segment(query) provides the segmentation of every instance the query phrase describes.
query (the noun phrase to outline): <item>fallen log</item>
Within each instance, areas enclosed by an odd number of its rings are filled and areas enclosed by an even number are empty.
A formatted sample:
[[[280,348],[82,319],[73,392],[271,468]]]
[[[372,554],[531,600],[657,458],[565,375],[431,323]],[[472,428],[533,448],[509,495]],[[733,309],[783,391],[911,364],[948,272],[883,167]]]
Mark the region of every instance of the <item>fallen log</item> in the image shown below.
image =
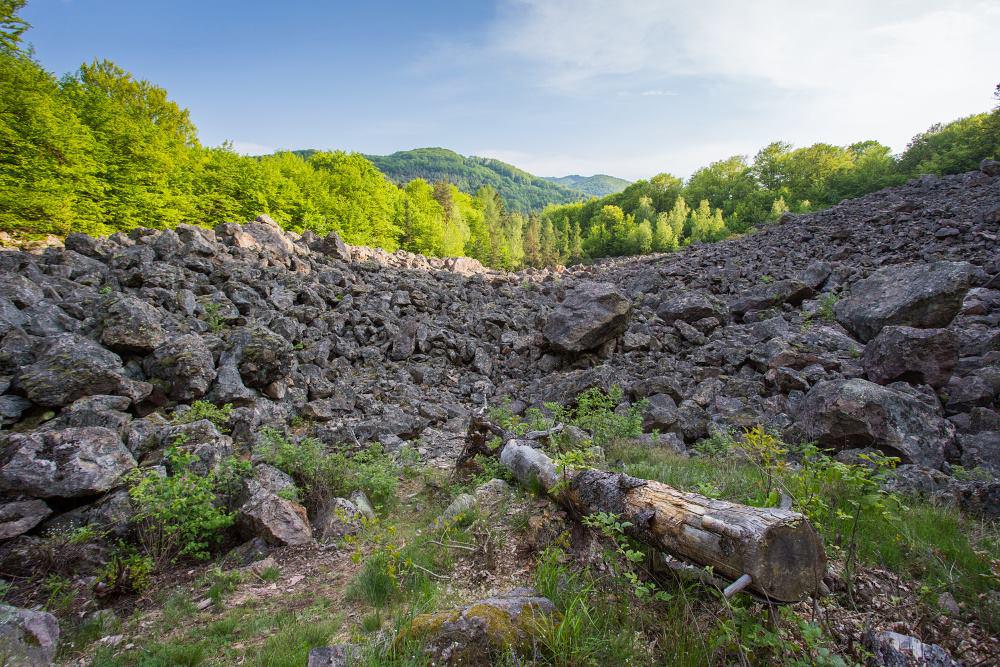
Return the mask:
[[[555,500],[580,516],[603,512],[614,514],[631,523],[630,536],[652,547],[703,566],[711,566],[713,573],[736,581],[729,594],[746,587],[775,602],[795,602],[820,591],[826,567],[822,541],[805,516],[787,509],[751,507],[678,490],[659,482],[593,469],[559,472],[550,458],[530,442],[511,438],[502,447],[499,458],[521,484],[531,488],[540,487]]]

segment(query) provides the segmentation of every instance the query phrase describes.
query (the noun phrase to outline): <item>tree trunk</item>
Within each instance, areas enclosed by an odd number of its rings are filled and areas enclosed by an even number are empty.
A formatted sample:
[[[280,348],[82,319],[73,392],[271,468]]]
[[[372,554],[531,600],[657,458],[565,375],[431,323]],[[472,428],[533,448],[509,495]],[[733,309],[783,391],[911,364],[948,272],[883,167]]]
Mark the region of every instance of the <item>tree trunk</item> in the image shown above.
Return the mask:
[[[749,588],[773,601],[796,602],[820,590],[825,572],[825,555],[821,539],[804,515],[786,509],[751,507],[680,491],[659,482],[592,469],[568,472],[561,478],[552,461],[545,453],[524,441],[509,439],[500,452],[500,460],[523,485],[542,489],[563,505],[581,515],[605,512],[617,515],[632,524],[628,534],[647,545],[704,566],[711,566],[714,573],[735,580],[744,575],[750,575]]]

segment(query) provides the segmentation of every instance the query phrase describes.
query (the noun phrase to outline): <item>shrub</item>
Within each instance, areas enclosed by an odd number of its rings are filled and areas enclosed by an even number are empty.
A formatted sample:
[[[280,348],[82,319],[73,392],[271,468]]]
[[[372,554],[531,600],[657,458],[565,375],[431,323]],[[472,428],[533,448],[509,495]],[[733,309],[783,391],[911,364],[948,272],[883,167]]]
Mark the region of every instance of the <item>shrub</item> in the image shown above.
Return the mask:
[[[151,556],[158,568],[179,557],[208,558],[212,546],[219,540],[221,531],[233,524],[234,516],[220,507],[216,493],[216,478],[214,474],[199,475],[190,468],[197,459],[196,455],[171,448],[165,457],[174,473],[168,477],[151,470],[138,472],[133,478],[129,493],[137,511],[133,519],[138,528],[139,539],[146,554]]]
[[[187,424],[206,419],[213,423],[223,433],[230,431],[227,425],[232,415],[233,406],[229,403],[219,407],[209,402],[200,400],[193,402],[187,411],[173,413],[173,424]]]
[[[148,556],[137,553],[134,549],[125,543],[119,542],[112,554],[110,560],[103,566],[98,574],[98,581],[106,587],[109,593],[142,592],[148,588],[151,582],[151,576],[155,566],[153,559]]]

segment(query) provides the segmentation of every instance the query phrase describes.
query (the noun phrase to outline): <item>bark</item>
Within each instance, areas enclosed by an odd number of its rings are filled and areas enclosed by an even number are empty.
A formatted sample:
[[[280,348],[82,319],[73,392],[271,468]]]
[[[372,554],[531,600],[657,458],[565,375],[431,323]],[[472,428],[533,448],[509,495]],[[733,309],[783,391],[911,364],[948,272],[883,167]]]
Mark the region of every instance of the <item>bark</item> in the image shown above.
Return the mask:
[[[825,570],[825,555],[821,539],[805,516],[787,509],[751,507],[681,491],[655,481],[639,479],[623,474],[590,469],[569,472],[561,477],[552,460],[543,452],[524,441],[509,438],[500,453],[500,460],[524,486],[541,488],[561,504],[581,515],[605,512],[618,515],[632,524],[629,534],[647,545],[703,566],[711,566],[714,573],[735,580],[747,574],[751,579],[748,588],[773,601],[794,602],[820,591]]]

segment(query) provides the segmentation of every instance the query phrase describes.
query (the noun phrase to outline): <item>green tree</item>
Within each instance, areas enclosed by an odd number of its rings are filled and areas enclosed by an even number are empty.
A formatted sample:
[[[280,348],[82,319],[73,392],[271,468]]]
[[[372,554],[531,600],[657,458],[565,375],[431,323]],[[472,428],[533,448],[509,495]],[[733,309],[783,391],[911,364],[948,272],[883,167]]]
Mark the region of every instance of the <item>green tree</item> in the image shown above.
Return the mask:
[[[721,209],[710,207],[708,200],[702,199],[697,209],[691,211],[691,238],[696,241],[710,242],[719,240],[725,236],[726,229]]]
[[[15,54],[20,52],[21,35],[31,26],[17,14],[26,4],[25,0],[0,0],[0,54]]]
[[[434,197],[433,187],[423,179],[415,179],[404,187],[403,210],[404,208],[402,247],[408,251],[431,256],[441,256],[443,252],[445,232],[444,221],[444,210]]]

